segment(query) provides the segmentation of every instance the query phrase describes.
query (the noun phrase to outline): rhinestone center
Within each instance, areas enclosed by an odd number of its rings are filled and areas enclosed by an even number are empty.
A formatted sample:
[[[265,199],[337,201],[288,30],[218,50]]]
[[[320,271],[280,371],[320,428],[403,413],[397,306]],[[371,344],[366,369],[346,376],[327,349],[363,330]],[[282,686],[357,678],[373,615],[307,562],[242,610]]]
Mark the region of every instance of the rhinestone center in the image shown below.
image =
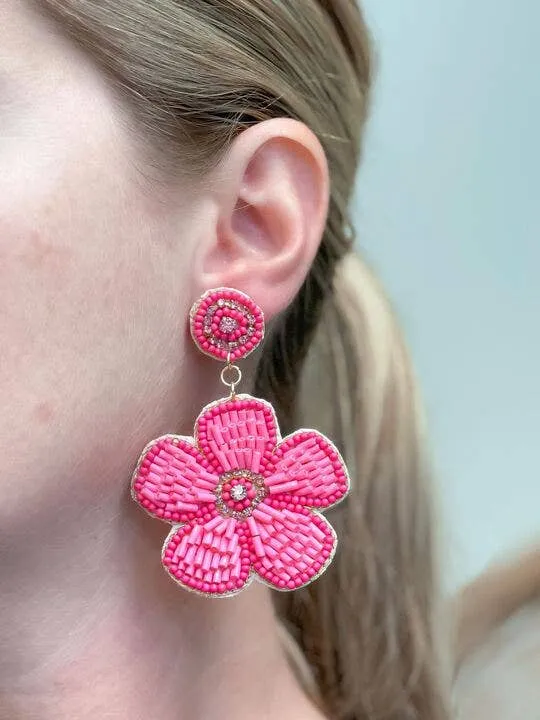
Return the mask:
[[[230,493],[232,498],[237,501],[243,500],[247,495],[247,490],[245,485],[240,484],[235,484],[231,489]]]
[[[229,316],[223,316],[220,321],[219,328],[222,333],[229,334],[235,331],[238,327],[238,322],[236,319]]]
[[[252,513],[255,508],[267,495],[267,490],[262,477],[248,470],[238,470],[225,473],[221,476],[215,491],[216,499],[216,507],[224,517],[233,517],[239,520],[247,519]]]

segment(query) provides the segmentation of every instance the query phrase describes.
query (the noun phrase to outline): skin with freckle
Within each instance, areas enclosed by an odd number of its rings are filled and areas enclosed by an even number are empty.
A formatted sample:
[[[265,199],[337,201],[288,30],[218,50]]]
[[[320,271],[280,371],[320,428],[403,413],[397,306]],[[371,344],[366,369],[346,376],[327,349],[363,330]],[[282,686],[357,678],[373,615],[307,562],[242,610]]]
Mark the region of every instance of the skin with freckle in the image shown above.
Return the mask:
[[[4,531],[7,543],[14,540],[13,528],[21,517],[37,519],[42,505],[66,499],[61,489],[72,482],[73,468],[99,467],[101,483],[126,472],[132,456],[155,428],[157,407],[163,427],[182,426],[177,404],[183,375],[184,320],[175,310],[187,304],[182,274],[189,270],[179,253],[203,233],[196,221],[199,206],[187,187],[151,188],[142,171],[142,163],[109,87],[87,60],[59,36],[52,43],[46,24],[32,22],[21,5],[11,0],[0,12],[0,73],[2,93],[0,100],[0,294],[2,298],[0,384],[0,453],[3,469],[0,484],[5,500],[0,505],[0,537]],[[63,447],[63,453],[51,452],[52,447]]]
[[[293,677],[281,648],[269,589],[258,584],[232,607],[198,604],[163,572],[159,552],[166,535],[165,525],[142,515],[129,496],[129,482],[139,454],[150,439],[171,431],[190,436],[200,407],[224,394],[216,361],[201,354],[190,339],[187,319],[191,303],[209,287],[235,283],[226,273],[237,267],[256,280],[272,274],[258,270],[262,260],[282,273],[282,281],[271,278],[269,292],[258,292],[280,312],[303,281],[318,246],[326,215],[327,172],[323,149],[308,128],[288,118],[245,133],[229,156],[229,167],[206,174],[201,182],[186,177],[181,162],[169,174],[148,163],[148,147],[113,86],[91,60],[30,2],[4,0],[0,5],[0,403],[0,720],[160,717],[165,720],[248,717],[257,697],[273,718],[315,720],[321,717]],[[260,203],[261,211],[235,212],[248,205],[237,187]],[[295,242],[307,211],[311,215],[306,244]],[[283,215],[289,224],[292,252],[288,252],[288,235],[274,236]],[[300,182],[306,157],[313,166],[307,175],[317,180]],[[226,242],[216,241],[216,226],[230,234]],[[281,704],[289,696],[289,716],[281,715]],[[223,684],[221,692],[208,695],[205,689]],[[276,686],[266,683],[260,667],[272,677]],[[202,278],[202,253],[209,258]],[[280,142],[283,133],[297,144]],[[249,383],[249,364],[242,368]]]

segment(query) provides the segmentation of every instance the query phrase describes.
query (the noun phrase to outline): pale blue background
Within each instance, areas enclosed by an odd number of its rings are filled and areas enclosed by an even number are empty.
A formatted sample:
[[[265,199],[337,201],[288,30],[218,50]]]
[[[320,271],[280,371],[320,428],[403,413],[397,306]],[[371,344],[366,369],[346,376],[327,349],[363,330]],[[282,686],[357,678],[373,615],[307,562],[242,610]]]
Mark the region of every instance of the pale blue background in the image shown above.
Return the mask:
[[[447,577],[453,586],[479,571],[490,559],[540,535],[540,320],[540,1],[529,0],[363,0],[379,49],[378,88],[355,209],[361,245],[384,279],[408,334],[427,404],[446,517],[445,522]]]

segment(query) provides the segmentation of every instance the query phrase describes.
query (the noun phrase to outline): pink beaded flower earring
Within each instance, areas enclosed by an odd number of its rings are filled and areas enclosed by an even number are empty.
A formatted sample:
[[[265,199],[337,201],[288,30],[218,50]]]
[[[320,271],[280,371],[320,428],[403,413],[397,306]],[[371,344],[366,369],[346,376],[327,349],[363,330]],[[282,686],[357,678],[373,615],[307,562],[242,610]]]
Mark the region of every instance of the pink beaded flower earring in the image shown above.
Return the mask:
[[[205,407],[197,419],[193,437],[166,435],[148,443],[140,457],[132,479],[132,498],[150,514],[173,525],[162,549],[162,564],[172,579],[185,588],[208,597],[234,596],[255,578],[278,590],[293,590],[306,585],[321,575],[330,563],[336,550],[337,539],[334,529],[319,512],[334,505],[344,498],[349,488],[348,474],[340,454],[329,440],[315,430],[299,430],[281,440],[274,411],[269,403],[246,394],[235,394],[242,373],[234,362],[248,355],[261,343],[264,335],[263,311],[246,295],[229,287],[207,291],[192,307],[190,315],[191,335],[201,351],[226,363],[220,377],[230,390],[230,395]]]

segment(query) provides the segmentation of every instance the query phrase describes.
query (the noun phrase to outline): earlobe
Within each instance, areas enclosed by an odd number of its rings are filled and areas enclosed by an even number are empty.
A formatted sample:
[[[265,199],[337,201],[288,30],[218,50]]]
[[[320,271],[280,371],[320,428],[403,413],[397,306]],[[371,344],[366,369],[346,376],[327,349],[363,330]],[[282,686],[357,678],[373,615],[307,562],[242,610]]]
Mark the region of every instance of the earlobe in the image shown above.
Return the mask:
[[[276,119],[263,122],[246,130],[235,140],[217,171],[215,180],[219,220],[216,226],[213,241],[206,246],[202,266],[204,276],[201,280],[203,287],[229,286],[244,291],[260,304],[268,319],[280,312],[288,305],[303,283],[319,246],[325,224],[328,199],[328,169],[323,150],[315,135],[303,124],[289,119]]]

